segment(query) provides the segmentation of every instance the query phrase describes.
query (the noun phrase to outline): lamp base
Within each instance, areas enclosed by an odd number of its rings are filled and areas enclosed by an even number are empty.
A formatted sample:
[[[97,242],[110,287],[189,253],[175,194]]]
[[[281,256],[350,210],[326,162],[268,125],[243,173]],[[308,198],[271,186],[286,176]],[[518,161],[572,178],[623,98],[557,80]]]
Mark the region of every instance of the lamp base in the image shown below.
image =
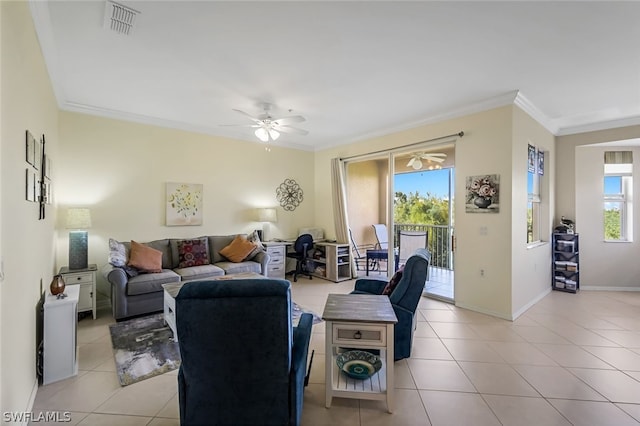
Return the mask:
[[[88,267],[88,231],[71,231],[69,234],[69,270],[84,269]]]

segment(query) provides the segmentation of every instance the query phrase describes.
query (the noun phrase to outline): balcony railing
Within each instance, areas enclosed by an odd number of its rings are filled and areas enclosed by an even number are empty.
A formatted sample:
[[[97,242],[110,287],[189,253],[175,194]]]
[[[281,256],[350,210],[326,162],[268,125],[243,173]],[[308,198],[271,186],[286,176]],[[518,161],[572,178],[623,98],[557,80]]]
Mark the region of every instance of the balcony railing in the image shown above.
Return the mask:
[[[395,224],[394,229],[394,247],[399,247],[399,237],[400,231],[428,231],[428,248],[431,253],[431,266],[449,269],[453,269],[452,243],[453,227],[445,225],[409,224]]]

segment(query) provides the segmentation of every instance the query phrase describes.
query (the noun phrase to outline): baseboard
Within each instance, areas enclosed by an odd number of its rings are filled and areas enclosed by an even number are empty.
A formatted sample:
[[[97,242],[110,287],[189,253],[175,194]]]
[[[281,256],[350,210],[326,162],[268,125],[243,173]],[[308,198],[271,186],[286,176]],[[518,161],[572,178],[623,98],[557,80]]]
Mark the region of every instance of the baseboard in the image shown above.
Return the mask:
[[[546,290],[539,294],[536,298],[531,301],[514,313],[512,314],[513,316],[513,320],[517,319],[517,318],[523,314],[530,308],[541,300],[550,293],[551,293],[552,290],[549,286]]]
[[[513,320],[507,315],[489,310],[488,310],[471,305],[455,302],[455,306],[458,307],[470,310],[476,312],[511,321]]]
[[[582,286],[581,285],[580,290],[591,291],[624,291],[633,292],[640,291],[640,287],[620,287],[598,286]]]

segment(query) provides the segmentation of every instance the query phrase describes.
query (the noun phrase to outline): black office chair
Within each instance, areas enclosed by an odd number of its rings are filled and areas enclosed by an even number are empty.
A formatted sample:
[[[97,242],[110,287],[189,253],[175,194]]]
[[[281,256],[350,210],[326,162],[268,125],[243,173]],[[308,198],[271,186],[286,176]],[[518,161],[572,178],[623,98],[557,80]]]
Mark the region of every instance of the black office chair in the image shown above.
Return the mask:
[[[294,251],[295,252],[287,253],[287,257],[296,259],[296,268],[294,272],[294,282],[297,282],[298,275],[305,275],[312,279],[311,273],[313,269],[313,260],[307,256],[311,251],[313,247],[313,238],[311,234],[301,234],[296,240],[293,247]]]

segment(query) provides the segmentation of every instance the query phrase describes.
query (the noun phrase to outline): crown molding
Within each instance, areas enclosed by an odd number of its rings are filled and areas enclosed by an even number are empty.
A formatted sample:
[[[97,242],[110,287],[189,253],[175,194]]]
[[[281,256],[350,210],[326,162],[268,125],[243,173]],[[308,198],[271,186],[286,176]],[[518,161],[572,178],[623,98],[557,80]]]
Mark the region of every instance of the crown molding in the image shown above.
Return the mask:
[[[80,113],[112,119],[173,129],[187,132],[204,134],[221,138],[240,140],[261,145],[267,147],[281,147],[307,151],[312,151],[313,149],[305,145],[282,142],[272,143],[266,144],[254,138],[249,137],[245,138],[239,135],[233,137],[221,135],[220,129],[186,123],[153,117],[145,115],[103,108],[72,102],[64,102],[60,108],[65,111]]]
[[[562,136],[597,131],[640,125],[640,116],[627,117],[627,118],[603,121],[574,126],[561,127],[555,136]]]
[[[527,98],[520,92],[518,91],[513,103],[520,108],[541,125],[549,132],[556,136],[559,129],[557,125],[547,116],[543,113]]]

